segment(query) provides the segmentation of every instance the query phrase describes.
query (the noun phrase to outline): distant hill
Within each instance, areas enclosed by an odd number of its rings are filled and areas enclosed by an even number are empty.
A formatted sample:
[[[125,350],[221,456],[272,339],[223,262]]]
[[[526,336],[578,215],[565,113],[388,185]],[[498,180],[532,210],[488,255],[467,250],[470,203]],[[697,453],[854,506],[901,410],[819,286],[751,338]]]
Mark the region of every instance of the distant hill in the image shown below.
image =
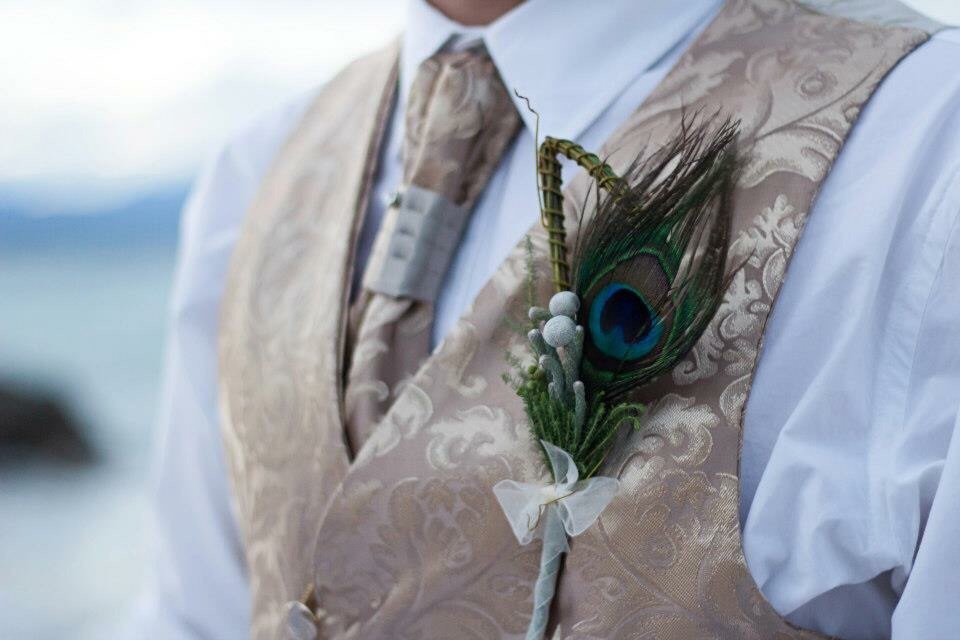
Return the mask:
[[[80,248],[102,248],[139,246],[172,247],[177,243],[179,216],[188,190],[186,186],[177,185],[147,193],[120,204],[93,211],[64,211],[58,214],[38,214],[24,198],[5,198],[0,192],[0,250]]]

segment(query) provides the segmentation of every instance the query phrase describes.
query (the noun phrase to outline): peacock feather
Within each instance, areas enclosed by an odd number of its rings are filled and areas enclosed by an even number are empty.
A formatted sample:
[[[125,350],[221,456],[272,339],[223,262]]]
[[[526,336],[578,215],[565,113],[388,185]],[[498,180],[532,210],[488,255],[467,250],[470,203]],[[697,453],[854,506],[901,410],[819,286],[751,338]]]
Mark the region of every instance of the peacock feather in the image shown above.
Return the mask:
[[[547,137],[539,148],[538,161],[542,199],[541,221],[548,233],[552,279],[556,294],[547,309],[534,306],[529,313],[534,325],[528,336],[537,364],[511,380],[524,402],[534,435],[570,453],[584,478],[597,472],[618,428],[625,423],[638,427],[645,407],[630,401],[631,392],[672,368],[696,342],[717,310],[727,283],[726,257],[730,231],[731,194],[736,175],[738,124],[728,121],[716,127],[711,121],[696,123],[684,121],[678,134],[655,152],[640,155],[620,177],[610,166],[575,143]],[[567,237],[563,219],[559,156],[571,158],[594,178],[597,204],[591,215],[582,214],[572,260],[568,260]]]
[[[731,194],[736,172],[738,124],[727,122],[714,129],[711,122],[690,125],[685,119],[677,136],[657,151],[638,158],[621,177],[597,157],[570,141],[546,138],[538,152],[542,222],[548,233],[554,294],[546,309],[531,303],[528,341],[537,363],[524,368],[521,359],[507,355],[519,376],[505,375],[522,399],[531,430],[537,438],[555,479],[552,491],[506,479],[493,487],[521,545],[530,542],[532,532],[543,524],[540,568],[534,588],[534,607],[526,639],[543,639],[568,536],[576,536],[595,521],[617,491],[617,479],[597,476],[617,432],[626,424],[640,430],[645,406],[629,399],[631,392],[673,367],[697,341],[716,312],[726,286],[725,267],[731,215]],[[595,179],[597,205],[591,216],[582,215],[572,260],[568,263],[558,156],[572,158]],[[533,252],[528,238],[528,259],[532,264]],[[531,282],[527,289],[532,299],[535,288]]]
[[[736,165],[737,124],[728,122],[712,133],[708,124],[681,127],[681,133],[659,151],[632,164],[621,181],[615,183],[601,197],[594,216],[582,226],[571,267],[573,278],[572,289],[582,302],[586,336],[581,376],[591,393],[601,393],[611,402],[673,367],[696,342],[715,313],[726,287],[725,266],[730,227],[730,198]]]

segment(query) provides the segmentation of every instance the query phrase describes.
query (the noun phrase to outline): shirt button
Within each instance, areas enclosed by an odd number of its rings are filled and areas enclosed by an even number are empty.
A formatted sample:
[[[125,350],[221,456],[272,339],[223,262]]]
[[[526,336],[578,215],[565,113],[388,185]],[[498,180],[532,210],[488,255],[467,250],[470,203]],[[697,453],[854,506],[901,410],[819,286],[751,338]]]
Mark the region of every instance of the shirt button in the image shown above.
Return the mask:
[[[387,195],[384,199],[384,205],[388,208],[394,207],[395,208],[399,207],[402,201],[402,190],[398,188],[393,191]]]

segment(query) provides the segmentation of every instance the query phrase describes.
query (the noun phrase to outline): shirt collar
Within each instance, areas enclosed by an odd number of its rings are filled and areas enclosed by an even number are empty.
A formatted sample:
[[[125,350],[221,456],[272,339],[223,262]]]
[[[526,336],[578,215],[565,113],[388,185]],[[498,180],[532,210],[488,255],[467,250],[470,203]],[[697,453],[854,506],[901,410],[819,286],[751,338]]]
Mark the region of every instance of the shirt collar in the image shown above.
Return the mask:
[[[513,98],[526,127],[533,132],[536,118],[513,90],[529,98],[531,105],[540,113],[540,135],[576,139],[637,76],[647,70],[694,31],[720,4],[721,0],[603,0],[527,0],[486,27],[464,27],[446,17],[423,0],[410,0],[401,61],[401,97],[404,101],[418,66],[457,36],[481,38]]]

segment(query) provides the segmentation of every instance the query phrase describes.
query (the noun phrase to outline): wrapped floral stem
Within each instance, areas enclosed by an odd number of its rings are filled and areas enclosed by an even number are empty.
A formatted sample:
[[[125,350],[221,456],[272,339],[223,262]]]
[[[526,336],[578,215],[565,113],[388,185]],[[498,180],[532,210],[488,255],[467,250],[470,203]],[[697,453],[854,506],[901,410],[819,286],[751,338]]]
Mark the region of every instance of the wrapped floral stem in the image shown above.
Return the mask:
[[[614,478],[595,477],[581,481],[576,466],[568,453],[546,442],[541,442],[550,461],[556,483],[548,485],[519,483],[511,480],[503,480],[493,488],[519,542],[524,545],[535,539],[543,540],[538,577],[534,587],[534,608],[526,639],[535,640],[543,637],[549,616],[549,610],[554,596],[562,555],[569,550],[568,539],[578,535],[591,526],[616,493],[620,483]]]
[[[584,329],[574,322],[580,303],[572,292],[562,292],[551,298],[549,310],[533,306],[529,314],[531,321],[543,327],[531,329],[527,337],[537,362],[526,371],[517,393],[522,397],[535,434],[549,463],[554,482],[547,485],[525,484],[506,479],[495,486],[494,491],[519,542],[524,545],[535,539],[542,539],[540,566],[534,589],[534,608],[526,636],[527,640],[539,640],[544,635],[559,573],[562,554],[569,550],[568,538],[578,535],[592,525],[616,493],[619,483],[616,479],[596,476],[611,438],[624,420],[638,425],[643,406],[625,403],[609,410],[601,401],[588,408],[584,383],[578,379],[583,351]],[[579,455],[579,465],[573,454]]]

